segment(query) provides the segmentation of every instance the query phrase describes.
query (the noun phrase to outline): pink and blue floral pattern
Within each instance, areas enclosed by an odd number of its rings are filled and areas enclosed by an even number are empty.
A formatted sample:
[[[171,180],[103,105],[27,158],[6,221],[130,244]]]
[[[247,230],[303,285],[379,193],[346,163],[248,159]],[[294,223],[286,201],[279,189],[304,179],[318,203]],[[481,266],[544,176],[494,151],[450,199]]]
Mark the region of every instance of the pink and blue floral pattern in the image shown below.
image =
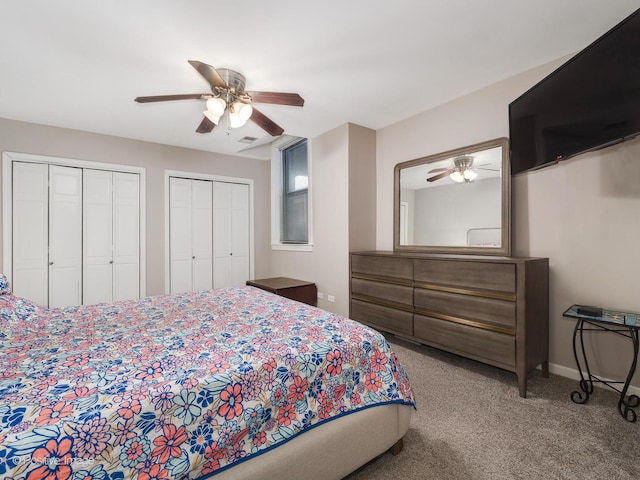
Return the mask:
[[[11,287],[9,282],[5,274],[0,274],[0,295],[11,294]]]
[[[27,330],[14,325],[0,341],[0,477],[18,480],[100,480],[194,478],[209,476],[270,449],[322,423],[365,408],[388,403],[415,405],[407,375],[382,335],[356,322],[248,286],[167,296],[149,297],[139,300],[52,310],[40,309]]]

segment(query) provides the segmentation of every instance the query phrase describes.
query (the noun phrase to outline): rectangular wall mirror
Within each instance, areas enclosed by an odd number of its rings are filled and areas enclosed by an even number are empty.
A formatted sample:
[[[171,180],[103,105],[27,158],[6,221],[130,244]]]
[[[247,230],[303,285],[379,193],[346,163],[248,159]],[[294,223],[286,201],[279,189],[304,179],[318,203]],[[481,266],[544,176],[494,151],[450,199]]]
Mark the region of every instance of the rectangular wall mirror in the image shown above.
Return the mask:
[[[493,255],[510,255],[510,173],[508,139],[500,138],[489,141],[397,164],[394,173],[394,250],[399,251]]]

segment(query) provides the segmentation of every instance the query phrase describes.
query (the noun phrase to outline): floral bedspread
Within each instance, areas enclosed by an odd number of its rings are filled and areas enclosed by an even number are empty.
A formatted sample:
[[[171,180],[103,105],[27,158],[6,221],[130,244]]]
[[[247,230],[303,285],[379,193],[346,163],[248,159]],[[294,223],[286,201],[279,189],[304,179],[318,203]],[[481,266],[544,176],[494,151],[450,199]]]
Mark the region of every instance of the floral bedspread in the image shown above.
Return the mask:
[[[387,403],[413,404],[412,391],[406,374],[382,335],[351,320],[249,287],[237,287],[169,296],[148,297],[141,300],[41,311],[25,324],[0,336],[0,478],[33,480],[97,480],[193,478],[209,476],[271,448],[323,422],[364,408]]]

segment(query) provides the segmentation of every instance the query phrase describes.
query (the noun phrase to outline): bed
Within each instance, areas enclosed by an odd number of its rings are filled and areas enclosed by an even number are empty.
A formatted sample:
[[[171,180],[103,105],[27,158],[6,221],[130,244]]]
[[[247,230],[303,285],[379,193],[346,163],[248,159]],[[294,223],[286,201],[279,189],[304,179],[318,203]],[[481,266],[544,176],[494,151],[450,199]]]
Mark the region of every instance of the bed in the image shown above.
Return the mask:
[[[0,478],[9,477],[18,480],[117,480],[135,478],[142,480],[213,477],[217,480],[252,478],[340,478],[392,447],[397,450],[408,427],[414,400],[408,377],[383,336],[374,330],[340,316],[251,287],[238,287],[180,294],[148,297],[139,300],[59,309],[44,309],[11,294],[7,279],[0,274]]]

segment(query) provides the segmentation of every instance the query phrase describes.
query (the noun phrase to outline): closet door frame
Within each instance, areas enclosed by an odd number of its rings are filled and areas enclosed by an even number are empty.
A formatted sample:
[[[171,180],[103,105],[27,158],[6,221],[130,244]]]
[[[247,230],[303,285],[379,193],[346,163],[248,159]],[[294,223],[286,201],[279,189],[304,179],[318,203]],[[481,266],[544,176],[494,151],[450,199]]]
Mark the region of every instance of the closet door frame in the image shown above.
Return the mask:
[[[2,267],[4,272],[8,274],[13,271],[12,259],[13,253],[13,181],[13,162],[22,162],[64,166],[129,173],[135,173],[140,175],[139,205],[140,211],[140,273],[140,297],[146,296],[146,192],[146,169],[142,167],[57,157],[13,152],[2,152],[2,193],[3,233],[2,237],[3,243],[2,251],[3,257]]]
[[[170,236],[169,219],[170,215],[169,194],[169,185],[171,177],[195,180],[204,180],[248,185],[249,191],[249,277],[254,279],[254,260],[255,256],[254,241],[254,180],[245,178],[222,176],[209,174],[171,170],[165,170],[164,179],[165,223],[165,293],[170,294]]]

